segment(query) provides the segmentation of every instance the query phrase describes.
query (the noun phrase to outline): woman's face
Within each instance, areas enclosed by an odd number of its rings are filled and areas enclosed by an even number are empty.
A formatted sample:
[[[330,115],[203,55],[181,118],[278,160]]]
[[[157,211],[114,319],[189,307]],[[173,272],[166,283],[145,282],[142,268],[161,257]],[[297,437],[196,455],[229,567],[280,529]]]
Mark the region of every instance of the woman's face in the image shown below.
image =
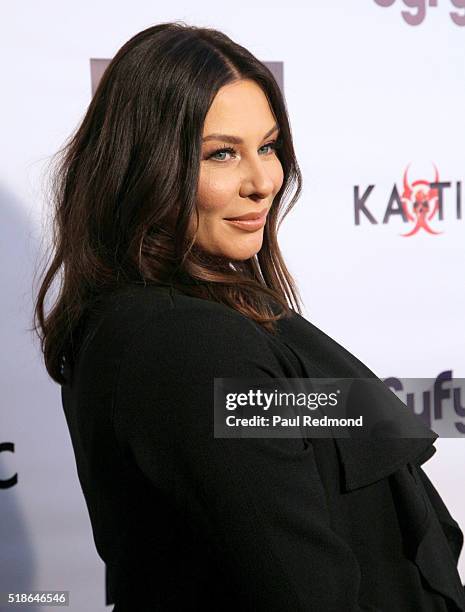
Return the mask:
[[[265,95],[258,85],[252,80],[242,80],[222,87],[217,93],[208,112],[204,123],[201,162],[197,199],[199,226],[195,243],[210,254],[223,256],[230,260],[244,260],[250,258],[261,249],[263,238],[263,228],[266,218],[254,226],[232,222],[228,220],[249,213],[267,212],[283,181],[283,168],[273,146],[279,135],[275,119]],[[196,220],[194,215],[190,229],[195,230]]]

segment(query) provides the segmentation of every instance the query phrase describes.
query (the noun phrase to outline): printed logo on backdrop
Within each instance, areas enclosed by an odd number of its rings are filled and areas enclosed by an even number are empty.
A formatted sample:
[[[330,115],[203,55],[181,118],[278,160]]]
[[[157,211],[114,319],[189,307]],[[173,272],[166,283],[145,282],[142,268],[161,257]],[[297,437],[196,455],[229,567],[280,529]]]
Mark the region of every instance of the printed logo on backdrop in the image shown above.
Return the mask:
[[[0,489],[7,489],[12,487],[18,483],[18,477],[17,473],[9,474],[4,474],[3,469],[3,461],[4,457],[3,453],[14,453],[15,449],[13,442],[0,442],[0,465],[2,466],[2,470],[0,472]]]
[[[393,7],[394,5],[403,6],[404,10],[401,10],[401,16],[408,25],[415,26],[421,25],[424,21],[429,10],[438,7],[439,2],[447,4],[453,9],[459,9],[459,11],[451,10],[449,14],[451,21],[458,26],[465,26],[465,0],[378,0],[374,0],[378,6],[385,8]]]
[[[426,425],[431,428],[441,437],[460,437],[465,436],[465,379],[461,378],[454,379],[452,370],[446,370],[439,373],[436,378],[403,379],[395,377],[384,378],[383,381],[415,415],[419,416]]]
[[[414,176],[410,168],[410,162],[404,170],[400,188],[395,182],[390,191],[374,196],[375,184],[364,187],[354,185],[354,219],[355,225],[360,225],[363,221],[372,224],[378,224],[378,219],[384,207],[382,223],[387,225],[393,218],[400,219],[408,226],[406,232],[399,234],[403,237],[410,237],[422,232],[432,236],[444,233],[438,229],[440,223],[446,219],[460,220],[462,216],[461,206],[462,198],[462,186],[461,181],[445,181],[440,179],[440,175],[436,165],[432,163],[431,178],[422,176]]]
[[[101,78],[104,72],[111,60],[110,59],[106,59],[90,58],[91,82],[91,95],[94,95]],[[283,67],[283,61],[263,61],[263,64],[267,66],[272,73],[282,92],[284,92]]]

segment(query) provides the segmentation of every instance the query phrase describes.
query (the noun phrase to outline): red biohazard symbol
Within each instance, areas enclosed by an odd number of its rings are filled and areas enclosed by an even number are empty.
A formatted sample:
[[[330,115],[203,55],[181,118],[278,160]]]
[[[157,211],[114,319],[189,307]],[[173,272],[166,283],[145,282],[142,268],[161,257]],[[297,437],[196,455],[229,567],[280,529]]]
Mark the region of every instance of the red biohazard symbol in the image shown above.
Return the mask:
[[[410,222],[416,223],[411,231],[400,236],[407,237],[412,236],[422,228],[430,234],[440,234],[444,232],[435,231],[427,224],[439,210],[438,191],[436,188],[431,188],[431,183],[424,180],[418,180],[409,185],[407,174],[410,163],[405,170],[403,179],[404,189],[401,197],[402,207],[405,215]],[[439,172],[433,163],[436,174],[434,182],[439,183]],[[408,208],[411,207],[411,212]]]

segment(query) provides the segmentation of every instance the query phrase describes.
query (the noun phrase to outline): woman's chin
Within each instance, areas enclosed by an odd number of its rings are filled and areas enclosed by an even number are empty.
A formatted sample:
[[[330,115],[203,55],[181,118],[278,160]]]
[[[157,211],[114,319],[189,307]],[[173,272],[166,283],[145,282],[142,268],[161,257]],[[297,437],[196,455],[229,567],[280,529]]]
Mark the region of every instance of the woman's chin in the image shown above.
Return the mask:
[[[258,253],[262,247],[263,241],[263,234],[260,230],[255,236],[249,233],[248,236],[231,238],[223,241],[218,241],[215,243],[203,241],[197,243],[200,248],[212,255],[230,260],[243,261],[249,259]]]
[[[247,248],[241,248],[237,245],[238,248],[234,248],[228,249],[224,256],[228,258],[229,260],[242,261],[252,258],[255,255],[260,251],[262,244],[261,240],[253,247],[247,246]]]

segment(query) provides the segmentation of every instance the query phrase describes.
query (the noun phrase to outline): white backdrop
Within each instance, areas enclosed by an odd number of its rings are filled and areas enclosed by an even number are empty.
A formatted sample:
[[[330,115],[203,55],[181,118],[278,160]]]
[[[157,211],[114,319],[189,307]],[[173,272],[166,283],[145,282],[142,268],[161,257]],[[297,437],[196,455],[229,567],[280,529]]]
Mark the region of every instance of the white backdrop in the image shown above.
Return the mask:
[[[285,94],[304,182],[303,196],[281,228],[280,244],[306,304],[305,316],[370,366],[381,377],[435,377],[448,370],[454,378],[465,377],[464,221],[457,213],[456,187],[465,188],[463,143],[465,139],[465,11],[462,0],[417,1],[417,8],[407,8],[401,0],[321,0],[313,2],[232,2],[172,0],[168,5],[146,1],[92,3],[88,0],[72,3],[44,0],[37,2],[18,1],[2,8],[0,64],[4,90],[1,100],[1,159],[0,208],[2,376],[0,455],[0,590],[70,590],[71,611],[105,611],[104,566],[96,553],[61,405],[59,387],[48,379],[30,328],[32,271],[37,262],[46,207],[43,189],[45,164],[83,117],[91,96],[90,60],[111,58],[126,40],[149,25],[172,20],[219,28],[266,62],[283,62]],[[465,530],[465,445],[463,439],[438,439],[438,453],[424,466],[459,525]],[[405,169],[412,188],[435,179],[435,165],[441,180],[452,184],[444,190],[442,220],[437,213],[426,224],[439,235],[421,228],[409,237],[400,236],[415,228],[415,221],[404,222],[399,214],[390,215],[388,223],[382,223],[394,185],[402,197]],[[373,185],[365,204],[378,223],[373,225],[364,214],[355,223],[354,194],[357,187],[361,198]],[[458,567],[465,582],[465,552]]]

